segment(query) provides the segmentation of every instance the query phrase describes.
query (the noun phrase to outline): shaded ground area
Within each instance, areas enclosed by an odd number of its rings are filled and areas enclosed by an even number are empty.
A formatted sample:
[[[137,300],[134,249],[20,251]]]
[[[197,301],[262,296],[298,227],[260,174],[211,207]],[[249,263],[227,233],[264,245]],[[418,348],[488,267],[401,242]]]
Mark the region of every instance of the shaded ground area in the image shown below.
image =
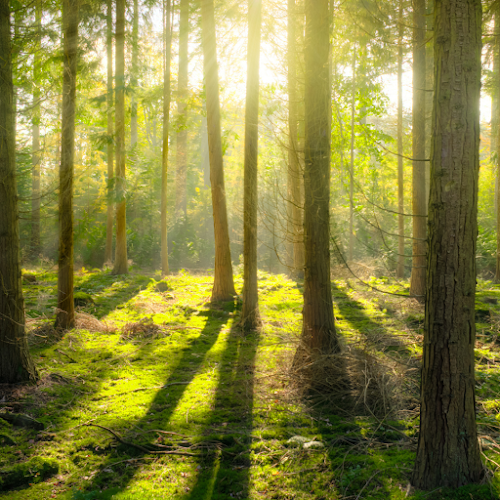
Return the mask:
[[[357,369],[358,401],[353,411],[334,412],[327,398],[307,398],[290,381],[289,371],[300,329],[302,303],[301,285],[281,276],[262,274],[259,281],[260,305],[265,324],[260,332],[244,336],[238,326],[240,302],[210,305],[211,277],[182,274],[160,281],[159,275],[116,277],[103,273],[82,273],[75,282],[78,289],[93,298],[78,310],[83,319],[79,328],[58,337],[33,328],[50,320],[55,293],[55,274],[41,273],[25,286],[31,330],[31,349],[42,378],[37,387],[0,387],[1,411],[27,414],[46,424],[44,431],[19,428],[0,420],[0,499],[33,500],[56,498],[79,500],[116,499],[181,499],[185,500],[274,499],[476,499],[498,498],[498,476],[492,474],[490,483],[454,491],[414,492],[409,486],[418,430],[418,370],[422,336],[423,308],[415,301],[376,293],[343,280],[332,283],[337,323],[346,354],[362,360]],[[500,459],[500,391],[499,356],[500,288],[486,282],[479,284],[477,362],[478,421],[485,464],[494,472]],[[398,291],[402,285],[385,278],[371,281],[374,287]],[[365,395],[377,393],[384,403]]]

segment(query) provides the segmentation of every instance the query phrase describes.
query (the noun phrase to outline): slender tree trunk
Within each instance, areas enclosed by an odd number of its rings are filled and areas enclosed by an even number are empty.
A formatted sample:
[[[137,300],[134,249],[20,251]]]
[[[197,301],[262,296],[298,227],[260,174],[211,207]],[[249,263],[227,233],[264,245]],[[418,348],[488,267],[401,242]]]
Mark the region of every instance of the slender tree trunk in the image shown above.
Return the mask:
[[[495,117],[495,121],[492,120],[492,131],[495,126],[496,137],[495,144],[497,154],[496,169],[495,196],[495,207],[497,227],[497,244],[495,281],[500,283],[500,198],[499,194],[500,176],[500,137],[499,114],[500,108],[499,104],[500,94],[500,5],[495,8],[495,36],[494,59],[494,73],[496,80],[494,87],[494,100],[492,108],[492,117]]]
[[[171,75],[170,71],[171,55],[171,38],[170,15],[171,5],[170,0],[164,0],[164,41],[165,47],[163,101],[163,138],[162,161],[161,200],[161,256],[162,276],[166,276],[169,272],[168,253],[167,224],[167,200],[168,158],[169,144],[168,146],[169,133],[170,92],[170,85]]]
[[[187,109],[186,102],[188,95],[188,45],[189,23],[189,0],[180,0],[179,44],[179,60],[178,93],[177,103],[179,118],[179,129],[177,134],[176,181],[176,214],[186,216],[187,212],[187,196],[186,192],[187,172]]]
[[[404,30],[403,21],[403,12],[402,1],[400,0],[398,18],[399,22],[398,53],[398,111],[397,134],[398,160],[398,227],[399,231],[398,246],[398,261],[396,273],[398,278],[404,278],[404,267],[405,263],[404,252],[404,186],[403,156],[403,104],[402,91],[403,63],[403,34]]]
[[[64,38],[63,42],[64,56],[63,79],[63,91],[61,153],[61,159],[59,175],[59,245],[58,268],[58,307],[55,324],[57,328],[68,329],[74,328],[73,272],[73,182],[75,137],[76,86],[78,47],[78,13],[79,7],[78,0],[63,0],[63,20]]]
[[[261,28],[261,0],[249,0],[248,7],[248,36],[245,129],[244,184],[244,275],[243,298],[241,317],[242,328],[247,331],[256,329],[260,323],[258,304],[257,259],[257,213],[258,193],[257,178],[258,156],[259,87],[259,71]]]
[[[425,35],[426,31],[425,8],[425,0],[414,0],[413,5],[413,111],[412,116],[413,156],[412,195],[413,229],[413,247],[412,268],[410,286],[410,294],[423,300],[425,295],[426,269],[426,227],[427,221],[425,216],[427,212],[426,205],[426,195],[425,176],[426,166],[424,161],[426,152],[425,143],[425,78],[426,72],[425,51]]]
[[[41,21],[42,13],[41,0],[36,0],[35,6],[36,41],[33,64],[33,107],[32,130],[32,195],[31,199],[32,205],[31,244],[30,254],[32,258],[37,258],[40,253],[40,210],[41,200],[40,179],[41,175],[40,168],[41,164],[40,131],[41,108],[40,106],[41,52]]]
[[[105,262],[112,262],[113,229],[114,194],[113,183],[114,159],[113,115],[113,71],[112,48],[113,33],[112,4],[112,0],[107,0],[107,13],[106,17],[107,27],[107,119],[107,211],[106,244],[105,251]]]
[[[481,479],[483,472],[476,431],[474,383],[475,308],[477,216],[479,155],[479,108],[481,65],[481,0],[436,0],[434,41],[435,65],[435,90],[432,135],[431,184],[429,211],[429,249],[427,273],[428,277],[425,314],[421,392],[420,432],[412,484],[421,489],[434,489],[440,487],[456,488]]]
[[[492,89],[491,106],[491,122],[490,151],[492,153],[497,152],[497,144],[499,116],[499,100],[500,94],[499,89],[500,75],[499,77],[500,63],[500,48],[499,50],[500,42],[499,38],[500,36],[500,8],[497,4],[493,14],[494,26],[494,31],[495,35],[493,43],[493,74],[495,75],[496,79]]]
[[[351,107],[351,141],[350,164],[350,169],[349,173],[350,179],[349,190],[349,201],[350,205],[349,216],[349,262],[353,262],[354,244],[354,206],[353,195],[354,173],[354,156],[355,134],[355,113],[356,91],[356,47],[354,47],[352,66],[353,73]]]
[[[115,257],[114,267],[112,273],[115,274],[126,274],[128,271],[127,250],[126,231],[126,187],[125,164],[126,157],[125,144],[125,88],[124,69],[125,65],[124,54],[125,16],[125,0],[116,0],[116,29],[115,40],[116,46],[115,69],[115,120],[116,142],[116,162],[115,183],[116,197],[117,201],[116,206],[116,234]]]
[[[231,258],[224,181],[223,162],[221,138],[218,69],[216,47],[215,18],[213,0],[201,0],[202,28],[202,41],[204,57],[204,73],[206,92],[207,120],[210,164],[210,176],[212,193],[215,245],[215,269],[214,284],[212,292],[212,301],[231,300],[236,293],[234,287]]]
[[[136,97],[137,83],[138,61],[139,44],[138,43],[139,18],[138,7],[138,0],[133,0],[133,15],[132,38],[132,57],[131,80],[130,82],[132,91],[131,96],[131,123],[130,121],[131,129],[131,149],[134,149],[138,141],[138,133],[137,116],[138,110]]]
[[[330,97],[328,57],[329,43],[328,0],[305,0],[306,16],[305,60],[305,216],[305,275],[302,340],[308,351],[317,354],[327,354],[340,351],[334,321],[330,274],[330,235],[329,212],[330,180]]]
[[[10,0],[0,0],[0,72],[0,145],[0,198],[3,202],[0,214],[0,383],[13,383],[37,380],[38,374],[29,353],[25,332],[24,303],[22,291],[17,198],[15,171],[15,146],[13,102],[14,98],[12,75],[10,19]]]
[[[433,94],[434,80],[434,59],[432,43],[433,23],[433,15],[426,14],[426,25],[427,33],[425,36],[426,42],[426,61],[425,112],[425,159],[430,158],[431,135],[432,121]],[[427,215],[429,201],[430,189],[430,161],[425,161],[425,207]],[[427,0],[427,12],[433,13],[434,9],[434,0]]]

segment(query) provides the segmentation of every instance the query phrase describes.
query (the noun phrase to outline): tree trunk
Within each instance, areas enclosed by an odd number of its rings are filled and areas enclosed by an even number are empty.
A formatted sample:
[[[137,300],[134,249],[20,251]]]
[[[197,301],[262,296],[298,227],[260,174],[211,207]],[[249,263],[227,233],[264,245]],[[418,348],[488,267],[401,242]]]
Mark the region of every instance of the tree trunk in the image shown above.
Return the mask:
[[[413,160],[412,191],[413,235],[413,251],[410,287],[410,294],[422,300],[424,299],[426,286],[426,217],[426,198],[425,175],[426,166],[425,157],[425,78],[426,74],[425,51],[425,35],[426,31],[425,8],[425,0],[414,0],[413,5],[413,108],[412,112]]]
[[[0,198],[2,202],[2,210],[0,210],[0,275],[2,279],[0,293],[0,383],[13,383],[37,380],[38,375],[29,353],[25,333],[24,304],[22,291],[17,198],[15,171],[15,148],[13,104],[14,96],[12,76],[10,20],[10,0],[0,0],[0,72],[0,135]]]
[[[493,87],[494,91],[494,97],[492,109],[492,116],[495,120],[492,119],[492,129],[496,127],[496,138],[495,143],[497,156],[496,167],[495,200],[495,206],[497,229],[497,241],[496,264],[495,282],[500,282],[500,198],[499,194],[500,176],[500,138],[499,114],[500,108],[499,104],[500,92],[500,6],[495,7],[495,27],[496,41],[494,49],[494,74],[496,77],[496,81]]]
[[[329,51],[329,33],[328,0],[306,0],[305,77],[305,210],[305,275],[302,342],[310,352],[317,354],[328,354],[338,352],[340,347],[335,329],[330,277],[330,235],[329,212],[330,182],[330,97],[328,57]]]
[[[224,182],[223,161],[221,139],[218,71],[216,43],[214,5],[213,0],[201,0],[202,26],[202,41],[204,57],[204,73],[206,92],[207,120],[210,167],[210,175],[212,194],[215,246],[215,274],[211,301],[231,300],[236,293],[234,287],[231,258]]]
[[[58,303],[55,326],[64,329],[73,329],[75,319],[73,293],[73,179],[74,165],[76,94],[77,61],[78,53],[78,13],[79,7],[78,0],[63,0],[63,21],[64,37],[63,44],[64,56],[63,79],[63,96],[61,134],[61,160],[59,174],[59,244],[58,267]]]
[[[176,177],[176,215],[181,216],[187,216],[187,197],[186,193],[187,171],[187,109],[186,102],[188,95],[188,45],[189,23],[189,0],[180,0],[179,44],[179,61],[178,92],[177,105],[179,118],[177,138]]]
[[[495,33],[493,44],[493,74],[496,78],[492,88],[491,105],[491,117],[490,154],[497,152],[497,144],[499,117],[499,100],[500,94],[499,89],[500,75],[499,77],[500,63],[500,48],[499,50],[500,42],[500,8],[497,4],[493,14],[494,26],[494,35]]]
[[[435,65],[435,90],[432,135],[431,184],[429,211],[429,248],[427,273],[428,277],[425,312],[421,398],[420,432],[412,484],[421,489],[434,489],[440,487],[456,488],[481,479],[483,472],[476,431],[475,415],[474,374],[476,254],[479,153],[479,108],[481,65],[481,0],[438,0],[436,4],[434,41]]]
[[[131,144],[130,142],[131,149],[134,149],[138,141],[138,135],[137,114],[138,110],[136,98],[137,83],[138,61],[139,44],[138,43],[138,24],[139,19],[138,6],[138,0],[133,0],[133,15],[132,38],[132,63],[130,84],[131,88],[131,120],[130,124],[131,128]]]
[[[399,45],[398,50],[398,110],[397,133],[398,161],[398,228],[399,232],[398,245],[398,260],[396,274],[398,278],[404,278],[404,267],[405,263],[404,252],[404,185],[403,156],[403,100],[402,96],[403,58],[403,33],[404,33],[402,0],[400,0],[398,17],[399,27],[398,25],[399,34],[398,41]]]
[[[349,243],[348,258],[349,262],[353,262],[354,242],[354,220],[353,222],[354,214],[353,190],[354,178],[354,156],[355,134],[355,113],[356,91],[356,45],[354,47],[352,66],[353,75],[352,80],[351,115],[351,144],[349,177],[350,175],[349,192]]]
[[[167,222],[167,200],[168,158],[169,144],[168,146],[169,132],[170,91],[170,85],[171,75],[170,71],[171,53],[171,40],[170,13],[171,7],[170,0],[164,0],[164,41],[165,47],[163,101],[163,139],[162,162],[161,199],[161,256],[162,276],[166,276],[169,272],[168,255]]]
[[[40,137],[40,125],[41,113],[40,100],[41,96],[40,91],[41,67],[41,21],[42,13],[41,0],[36,0],[35,5],[36,42],[33,63],[33,107],[32,130],[32,192],[31,201],[32,205],[31,242],[30,254],[33,259],[39,257],[40,251],[40,209],[41,201],[40,178],[41,174],[40,169],[41,158]]]
[[[114,196],[113,181],[114,159],[113,115],[113,72],[112,49],[113,32],[112,5],[112,0],[107,0],[107,13],[106,17],[107,29],[107,106],[107,157],[107,222],[106,235],[105,262],[112,263],[113,226]]]
[[[126,208],[125,145],[125,87],[124,68],[125,64],[124,55],[125,15],[125,0],[116,0],[116,32],[115,36],[116,44],[115,71],[115,119],[116,141],[116,163],[115,182],[116,198],[117,202],[116,207],[116,234],[115,257],[114,267],[112,273],[115,274],[126,274],[128,271],[127,250],[126,231]]]
[[[248,7],[248,34],[245,127],[244,183],[244,250],[244,273],[243,300],[241,316],[241,324],[244,331],[255,330],[260,324],[260,318],[258,306],[257,259],[257,215],[258,193],[257,177],[258,157],[259,86],[259,70],[261,27],[261,0],[249,0]]]

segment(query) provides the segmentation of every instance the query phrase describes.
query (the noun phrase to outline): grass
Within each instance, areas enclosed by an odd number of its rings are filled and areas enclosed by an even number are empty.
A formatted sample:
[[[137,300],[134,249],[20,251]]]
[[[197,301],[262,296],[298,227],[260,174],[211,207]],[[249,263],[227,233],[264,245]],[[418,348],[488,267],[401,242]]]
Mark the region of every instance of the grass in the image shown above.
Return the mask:
[[[194,500],[265,499],[354,499],[498,499],[500,451],[500,399],[499,348],[500,288],[488,282],[480,282],[477,295],[478,339],[476,348],[478,419],[485,464],[491,471],[488,482],[454,491],[415,492],[409,486],[418,429],[418,369],[421,353],[423,308],[416,302],[359,288],[347,279],[332,282],[337,324],[346,352],[362,349],[365,354],[365,374],[385,401],[373,415],[364,407],[361,393],[359,412],[333,411],[327,400],[302,398],[289,381],[289,369],[300,330],[302,302],[300,285],[280,275],[260,274],[260,309],[265,323],[260,332],[244,336],[238,328],[240,302],[212,306],[209,302],[212,277],[179,274],[162,281],[158,275],[112,276],[102,272],[80,272],[74,283],[82,298],[77,329],[56,337],[49,326],[55,305],[56,275],[38,272],[36,282],[25,283],[26,310],[30,329],[30,348],[41,377],[38,385],[2,389],[2,408],[30,415],[45,424],[44,432],[14,427],[0,419],[0,499],[18,500],[69,499],[76,500],[175,499]],[[401,290],[401,284],[385,278],[371,281],[373,285],[391,291]],[[157,454],[150,451],[173,451],[180,454]],[[243,282],[238,275],[235,286],[240,290]]]

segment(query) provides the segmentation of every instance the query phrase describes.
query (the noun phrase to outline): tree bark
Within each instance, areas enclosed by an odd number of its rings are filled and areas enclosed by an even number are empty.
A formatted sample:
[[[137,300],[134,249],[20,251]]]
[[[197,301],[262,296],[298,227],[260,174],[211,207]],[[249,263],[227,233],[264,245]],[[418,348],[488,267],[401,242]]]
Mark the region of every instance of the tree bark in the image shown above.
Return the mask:
[[[59,244],[58,267],[58,307],[55,324],[56,328],[69,329],[74,328],[73,271],[73,181],[74,165],[76,94],[77,61],[78,53],[78,13],[79,7],[78,0],[63,0],[63,21],[64,37],[63,44],[64,56],[63,79],[63,96],[61,134],[61,160],[59,174]]]
[[[426,287],[426,227],[426,193],[425,172],[426,168],[425,155],[425,78],[426,74],[425,51],[425,35],[426,31],[425,8],[425,0],[414,0],[413,5],[413,108],[412,112],[413,160],[412,189],[413,238],[413,248],[412,267],[410,285],[410,294],[422,300],[424,299]]]
[[[500,176],[500,142],[499,137],[500,137],[499,114],[500,109],[499,105],[500,93],[500,6],[496,6],[495,11],[495,27],[496,41],[494,49],[494,73],[496,80],[494,87],[494,97],[492,105],[492,131],[495,126],[496,137],[495,144],[497,156],[496,169],[495,196],[494,195],[496,216],[497,234],[496,269],[495,276],[495,282],[500,282],[500,198],[499,194]]]
[[[130,142],[131,149],[134,149],[138,141],[138,131],[137,116],[138,110],[136,98],[137,83],[138,61],[139,44],[138,43],[139,18],[138,7],[138,0],[133,0],[133,15],[132,38],[132,63],[130,83],[131,89],[131,120],[130,124],[131,128],[131,144]]]
[[[15,121],[13,106],[14,96],[12,76],[10,10],[10,0],[0,0],[0,72],[0,145],[0,198],[2,202],[2,210],[0,210],[0,374],[0,383],[13,383],[37,380],[38,374],[29,353],[25,333],[24,304],[22,291],[17,196],[15,172],[15,146],[14,127]]]
[[[31,246],[30,253],[32,258],[37,258],[40,253],[40,211],[41,191],[40,187],[41,181],[41,171],[40,125],[41,113],[40,100],[41,96],[40,92],[41,64],[41,23],[42,11],[41,0],[35,1],[35,16],[36,32],[35,36],[36,42],[33,63],[33,107],[32,130],[32,192],[31,201],[32,205]]]
[[[330,277],[330,235],[329,212],[330,182],[330,97],[329,74],[329,33],[328,0],[306,0],[305,75],[305,170],[304,174],[305,186],[305,276],[302,341],[310,353],[327,354],[338,352],[340,348],[335,328]]]
[[[169,271],[168,254],[167,221],[168,210],[167,205],[168,155],[169,147],[168,143],[169,137],[169,118],[171,94],[170,86],[171,76],[170,68],[171,58],[171,38],[170,15],[171,5],[170,0],[164,0],[164,41],[165,47],[163,101],[163,138],[162,161],[161,198],[161,256],[162,276],[168,275]]]
[[[258,193],[257,170],[258,164],[258,131],[259,109],[259,71],[261,28],[261,0],[249,0],[248,7],[248,34],[245,127],[244,180],[244,250],[244,273],[243,300],[241,316],[241,323],[243,330],[248,331],[255,330],[260,324],[260,317],[258,305],[257,258],[257,215]]]
[[[355,114],[356,92],[356,47],[354,46],[352,65],[352,70],[353,74],[352,79],[351,113],[351,121],[350,162],[349,179],[350,177],[349,188],[349,241],[348,258],[349,262],[352,262],[354,257],[354,210],[353,189],[354,179],[354,156],[355,134]]]
[[[189,23],[189,0],[180,0],[179,44],[179,64],[178,87],[177,105],[179,118],[177,137],[176,174],[176,215],[180,216],[187,215],[187,125],[187,108],[186,103],[188,95],[188,45]]]
[[[107,37],[106,41],[107,55],[107,150],[107,221],[106,234],[105,261],[109,263],[112,261],[113,229],[114,195],[113,181],[114,161],[113,113],[113,67],[112,52],[113,30],[112,7],[112,0],[107,0],[107,13],[106,17],[107,29]]]
[[[206,92],[207,120],[212,198],[214,225],[215,249],[215,268],[214,283],[211,300],[214,301],[231,300],[236,293],[234,287],[231,258],[224,182],[223,161],[221,139],[219,94],[218,66],[217,61],[214,5],[213,0],[201,0],[202,26],[202,40],[204,59],[203,63]]]
[[[434,489],[440,487],[457,487],[480,480],[483,474],[476,431],[475,412],[474,375],[476,252],[479,155],[479,108],[481,65],[481,0],[436,0],[434,43],[435,65],[435,91],[432,133],[431,184],[429,211],[429,249],[427,269],[428,277],[425,312],[421,398],[420,432],[412,484],[421,489]]]
[[[491,104],[490,153],[497,153],[497,146],[499,115],[499,100],[500,94],[499,89],[500,75],[499,77],[500,63],[500,39],[499,41],[500,33],[500,7],[497,5],[493,12],[494,28],[494,33],[495,35],[493,45],[493,74],[496,78],[492,88]]]
[[[128,270],[126,228],[126,189],[125,162],[126,158],[125,143],[125,86],[124,69],[125,65],[124,54],[125,16],[125,0],[116,0],[116,32],[115,37],[116,43],[115,70],[115,120],[116,142],[116,162],[115,183],[116,197],[117,201],[116,206],[116,234],[115,257],[114,267],[112,273],[115,274],[126,274]]]
[[[398,27],[399,34],[398,41],[399,45],[398,50],[398,108],[397,135],[398,159],[398,229],[399,233],[398,244],[398,260],[396,274],[398,278],[403,278],[405,261],[404,254],[404,180],[403,161],[403,100],[402,96],[403,58],[403,35],[404,31],[403,18],[403,10],[402,1],[400,0],[399,6],[398,19],[399,24]]]

